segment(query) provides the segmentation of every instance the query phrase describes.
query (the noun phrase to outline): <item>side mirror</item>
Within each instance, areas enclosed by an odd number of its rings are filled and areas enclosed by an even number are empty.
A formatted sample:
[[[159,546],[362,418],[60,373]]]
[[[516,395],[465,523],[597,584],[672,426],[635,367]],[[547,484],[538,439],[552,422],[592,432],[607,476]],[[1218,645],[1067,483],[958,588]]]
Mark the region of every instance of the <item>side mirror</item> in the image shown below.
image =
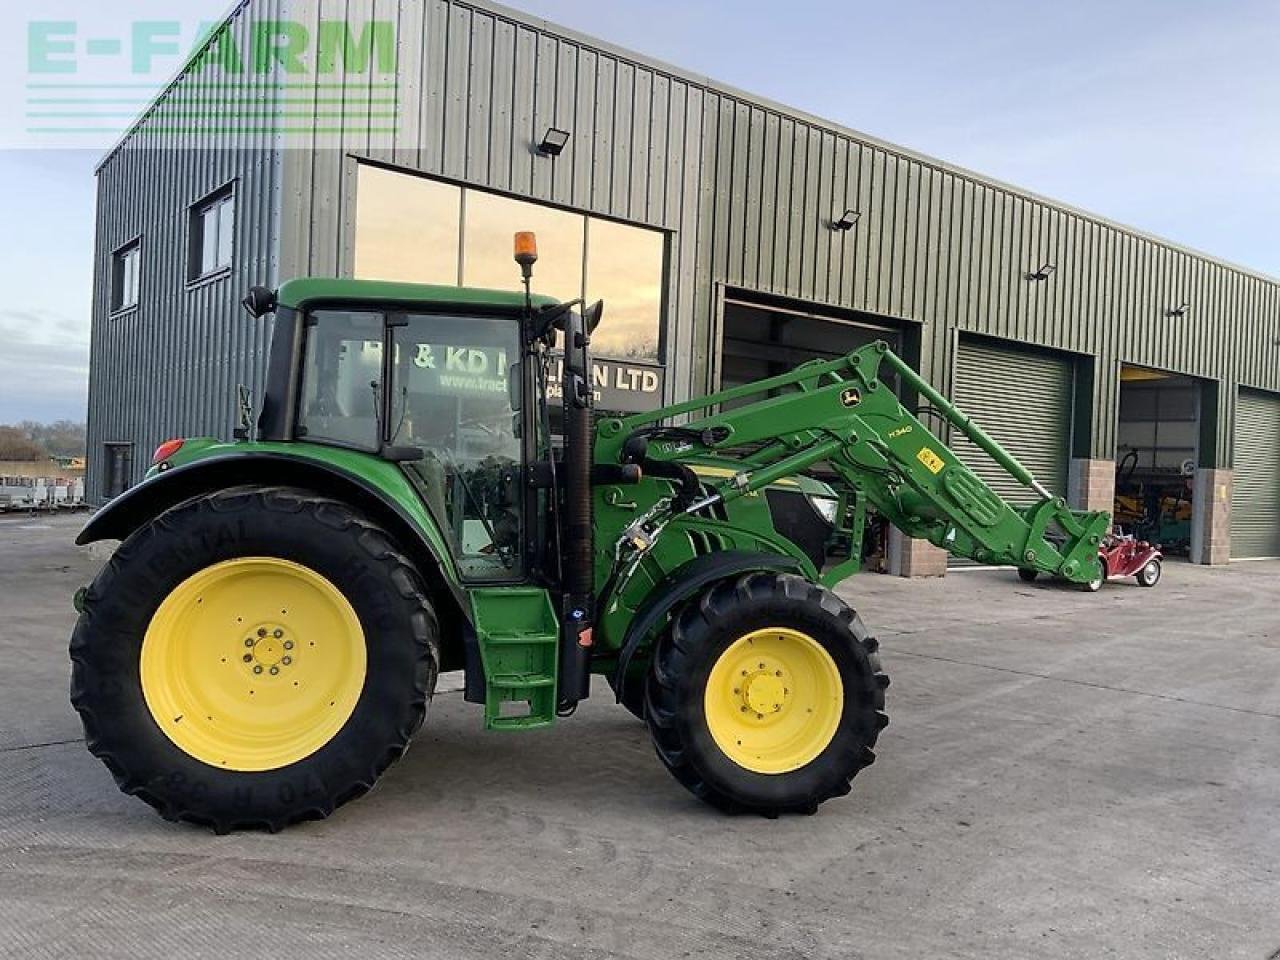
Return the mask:
[[[594,333],[602,318],[604,310],[604,305],[603,300],[599,300],[583,311],[583,321],[585,330],[588,336]]]
[[[274,310],[277,305],[277,297],[275,292],[265,287],[259,286],[253,286],[242,300],[242,304],[254,319],[259,319]]]

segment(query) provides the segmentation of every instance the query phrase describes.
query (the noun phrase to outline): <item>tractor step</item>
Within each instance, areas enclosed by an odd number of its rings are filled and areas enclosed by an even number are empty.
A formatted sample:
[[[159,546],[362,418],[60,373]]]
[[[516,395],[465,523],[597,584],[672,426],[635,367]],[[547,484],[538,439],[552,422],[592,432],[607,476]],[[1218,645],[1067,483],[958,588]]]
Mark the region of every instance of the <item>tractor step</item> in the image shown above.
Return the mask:
[[[545,590],[531,587],[495,587],[470,590],[470,597],[486,683],[485,708],[486,729],[529,729],[547,726],[554,722],[557,696],[556,686],[559,626],[550,598]],[[512,712],[503,704],[513,704],[517,712]]]

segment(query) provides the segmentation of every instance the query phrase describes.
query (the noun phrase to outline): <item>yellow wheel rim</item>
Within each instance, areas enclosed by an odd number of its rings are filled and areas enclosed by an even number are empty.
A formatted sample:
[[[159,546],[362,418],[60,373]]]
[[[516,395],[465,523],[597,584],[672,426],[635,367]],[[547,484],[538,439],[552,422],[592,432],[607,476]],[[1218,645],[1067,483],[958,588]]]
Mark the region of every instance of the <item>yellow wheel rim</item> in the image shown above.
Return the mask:
[[[710,732],[719,749],[737,765],[761,774],[781,774],[803,767],[821,754],[834,737],[841,719],[844,699],[841,675],[831,655],[809,635],[789,628],[771,627],[745,634],[727,648],[713,666],[704,693],[704,711]]]
[[[324,577],[299,564],[277,558],[256,557],[230,560],[205,568],[185,580],[164,599],[151,620],[142,645],[140,668],[142,690],[152,717],[169,739],[187,754],[211,766],[240,771],[261,771],[279,768],[306,758],[331,740],[348,721],[363,688],[366,671],[365,637],[355,611],[342,593]]]

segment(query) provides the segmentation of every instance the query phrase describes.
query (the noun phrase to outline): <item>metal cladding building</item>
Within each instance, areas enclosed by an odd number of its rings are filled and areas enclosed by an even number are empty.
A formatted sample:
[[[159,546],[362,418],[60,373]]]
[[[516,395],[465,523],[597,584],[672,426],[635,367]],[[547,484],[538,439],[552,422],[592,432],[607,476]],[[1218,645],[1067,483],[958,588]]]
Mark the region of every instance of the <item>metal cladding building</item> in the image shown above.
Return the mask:
[[[542,254],[534,284],[544,294],[605,298],[607,316],[595,339],[601,407],[640,410],[775,373],[815,356],[835,356],[877,337],[886,339],[1037,474],[1080,506],[1109,509],[1202,563],[1280,554],[1280,282],[486,2],[454,0],[367,4],[254,0],[240,5],[100,165],[89,417],[90,499],[100,502],[140,479],[152,447],[170,436],[231,433],[237,383],[261,393],[268,331],[238,306],[247,287],[302,275],[353,276],[515,288],[509,238],[515,229],[537,230]],[[887,566],[904,575],[943,572],[942,551],[891,535]],[[953,436],[955,447],[986,475],[980,454]],[[220,125],[187,118],[213,113]]]

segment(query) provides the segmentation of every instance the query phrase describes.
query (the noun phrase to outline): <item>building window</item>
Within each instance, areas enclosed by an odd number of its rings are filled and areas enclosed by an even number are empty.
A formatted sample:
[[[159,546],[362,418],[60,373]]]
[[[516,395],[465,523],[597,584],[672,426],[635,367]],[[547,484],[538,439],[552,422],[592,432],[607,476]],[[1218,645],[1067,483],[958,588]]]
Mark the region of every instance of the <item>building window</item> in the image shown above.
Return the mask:
[[[232,187],[226,187],[195,204],[191,209],[189,236],[189,256],[188,279],[193,281],[202,279],[230,268],[232,261],[233,245],[235,229],[235,197]]]
[[[464,206],[464,243],[461,282],[463,286],[496,289],[519,288],[521,272],[513,260],[513,235],[518,230],[530,230],[537,234],[539,257],[534,273],[533,290],[564,301],[582,297],[584,233],[582,216],[549,207],[468,189]]]
[[[512,235],[520,229],[536,232],[540,252],[534,280],[534,291],[561,299],[605,299],[604,319],[592,339],[596,357],[659,363],[666,238],[663,232],[619,223],[474,189],[445,184],[419,176],[362,164],[358,165],[354,275],[361,278],[519,290],[519,271],[512,260]]]
[[[461,190],[457,187],[362,164],[358,167],[354,276],[367,279],[451,285],[458,284]]]
[[[659,338],[666,238],[661,233],[591,217],[587,225],[587,251],[584,283],[585,297],[588,301],[603,300],[605,304],[604,318],[592,338],[592,349],[595,354],[622,359],[655,362],[659,359]]]
[[[115,252],[112,257],[111,306],[112,312],[125,311],[136,307],[138,303],[140,274],[140,241],[136,240]]]

